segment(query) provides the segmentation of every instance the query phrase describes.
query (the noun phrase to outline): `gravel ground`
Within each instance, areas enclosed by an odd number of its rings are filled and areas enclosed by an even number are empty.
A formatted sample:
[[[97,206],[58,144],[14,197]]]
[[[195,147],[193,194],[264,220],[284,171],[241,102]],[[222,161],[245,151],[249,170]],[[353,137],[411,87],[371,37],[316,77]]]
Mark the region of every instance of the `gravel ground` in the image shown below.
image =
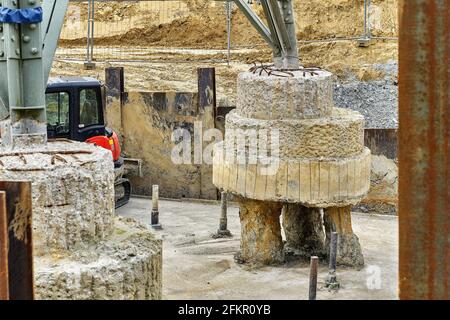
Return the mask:
[[[386,76],[381,80],[361,81],[357,79],[355,75],[351,75],[344,80],[342,80],[335,85],[334,98],[337,107],[349,108],[360,112],[366,119],[366,128],[375,129],[394,129],[398,127],[398,85],[397,80],[398,70],[398,66],[397,62],[390,62],[386,64],[378,64],[373,66],[374,70],[383,72]]]

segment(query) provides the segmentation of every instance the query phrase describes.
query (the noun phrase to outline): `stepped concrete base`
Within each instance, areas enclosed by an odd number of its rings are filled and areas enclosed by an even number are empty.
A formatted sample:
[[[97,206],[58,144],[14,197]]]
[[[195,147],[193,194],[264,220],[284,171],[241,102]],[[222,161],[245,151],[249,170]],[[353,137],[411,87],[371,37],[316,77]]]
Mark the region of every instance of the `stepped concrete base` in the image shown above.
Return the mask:
[[[89,144],[67,141],[59,141],[29,148],[0,148],[0,180],[8,181],[32,181],[33,231],[36,297],[40,299],[161,299],[162,256],[162,242],[156,239],[148,229],[132,221],[116,219],[115,215],[114,200],[114,172],[112,156],[110,151]]]
[[[364,147],[364,117],[359,113],[333,107],[333,75],[326,71],[318,69],[284,71],[261,67],[240,74],[238,78],[237,105],[236,110],[227,115],[225,126],[225,140],[215,145],[213,168],[213,183],[220,189],[238,196],[241,209],[242,237],[242,260],[269,264],[283,261],[283,252],[279,222],[280,208],[284,206],[283,224],[286,232],[286,251],[304,256],[325,255],[328,245],[324,233],[320,208],[326,208],[325,227],[329,239],[332,230],[338,230],[340,237],[338,264],[358,267],[364,264],[358,239],[351,229],[350,206],[358,204],[368,193],[370,185],[371,151]]]

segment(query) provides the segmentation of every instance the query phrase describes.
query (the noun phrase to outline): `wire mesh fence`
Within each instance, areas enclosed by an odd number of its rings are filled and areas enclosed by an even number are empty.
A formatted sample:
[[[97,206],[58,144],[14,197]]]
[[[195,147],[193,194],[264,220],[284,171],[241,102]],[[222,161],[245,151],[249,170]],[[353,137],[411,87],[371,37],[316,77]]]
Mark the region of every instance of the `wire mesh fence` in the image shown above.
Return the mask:
[[[168,60],[173,61],[183,54],[193,55],[196,60],[224,59],[227,52],[221,49],[227,47],[226,27],[227,19],[225,1],[166,0],[162,1],[151,0],[131,1],[98,1],[94,1],[93,56],[96,61],[154,61]],[[62,59],[85,60],[88,52],[88,1],[71,1],[69,6],[56,57]],[[217,26],[222,26],[223,32],[217,30]],[[210,46],[210,40],[215,43]]]
[[[88,42],[89,1],[71,0],[56,57],[58,59],[84,61],[89,58],[89,45],[93,46],[93,58],[98,61],[121,61],[172,62],[209,61],[224,62],[239,58],[241,53],[250,50],[260,51],[269,49],[250,24],[231,1],[223,0],[98,0],[92,1],[94,22],[92,32],[93,38]],[[350,41],[366,39],[396,40],[397,26],[396,13],[388,10],[380,4],[375,4],[369,0],[349,1],[349,8],[344,8],[315,0],[313,1],[294,1],[298,23],[299,43]],[[328,13],[322,17],[304,16],[308,9],[308,2],[329,5],[323,10]],[[258,0],[249,0],[256,12],[263,13]]]

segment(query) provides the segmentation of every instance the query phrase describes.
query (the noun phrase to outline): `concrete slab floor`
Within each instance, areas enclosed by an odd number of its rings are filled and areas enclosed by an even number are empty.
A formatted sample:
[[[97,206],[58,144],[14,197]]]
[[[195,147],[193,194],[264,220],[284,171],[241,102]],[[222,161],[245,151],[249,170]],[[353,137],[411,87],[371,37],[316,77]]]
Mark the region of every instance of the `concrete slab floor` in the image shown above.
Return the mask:
[[[308,299],[309,273],[309,261],[292,261],[278,267],[265,267],[257,269],[235,263],[234,255],[239,249],[240,226],[238,208],[230,203],[228,211],[228,226],[234,237],[227,239],[214,239],[210,236],[218,230],[220,212],[220,204],[183,201],[174,201],[160,200],[160,221],[164,230],[154,232],[164,239],[163,260],[163,299],[292,299],[297,300]],[[383,299],[398,299],[398,218],[391,216],[368,215],[360,213],[353,213],[354,232],[359,236],[366,262],[365,268],[360,271],[338,268],[337,273],[342,288],[337,292],[329,292],[324,286],[328,270],[326,262],[322,262],[319,271],[317,300],[334,299],[368,300]],[[128,205],[118,210],[119,215],[133,218],[148,225],[150,224],[151,199],[133,198]]]

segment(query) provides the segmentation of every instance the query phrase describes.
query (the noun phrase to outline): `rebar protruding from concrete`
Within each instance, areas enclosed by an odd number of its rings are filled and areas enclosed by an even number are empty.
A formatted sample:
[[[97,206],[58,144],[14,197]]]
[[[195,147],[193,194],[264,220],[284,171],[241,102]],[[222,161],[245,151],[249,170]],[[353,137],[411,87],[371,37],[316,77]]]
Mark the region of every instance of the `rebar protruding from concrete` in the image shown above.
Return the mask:
[[[337,282],[336,269],[337,251],[338,237],[338,233],[336,232],[332,232],[331,235],[330,245],[329,264],[329,273],[326,280],[326,287],[334,290],[339,289],[340,285],[338,281]]]
[[[152,204],[151,221],[151,225],[153,229],[159,230],[163,228],[159,222],[159,186],[157,185],[153,185],[152,190]]]
[[[220,223],[216,238],[217,237],[231,237],[232,235],[230,231],[228,230],[227,225],[227,192],[223,191],[221,193],[221,212]]]
[[[317,256],[313,256],[311,257],[310,268],[310,273],[309,294],[309,300],[316,300],[317,292],[317,288],[318,268],[318,262],[319,258]]]

